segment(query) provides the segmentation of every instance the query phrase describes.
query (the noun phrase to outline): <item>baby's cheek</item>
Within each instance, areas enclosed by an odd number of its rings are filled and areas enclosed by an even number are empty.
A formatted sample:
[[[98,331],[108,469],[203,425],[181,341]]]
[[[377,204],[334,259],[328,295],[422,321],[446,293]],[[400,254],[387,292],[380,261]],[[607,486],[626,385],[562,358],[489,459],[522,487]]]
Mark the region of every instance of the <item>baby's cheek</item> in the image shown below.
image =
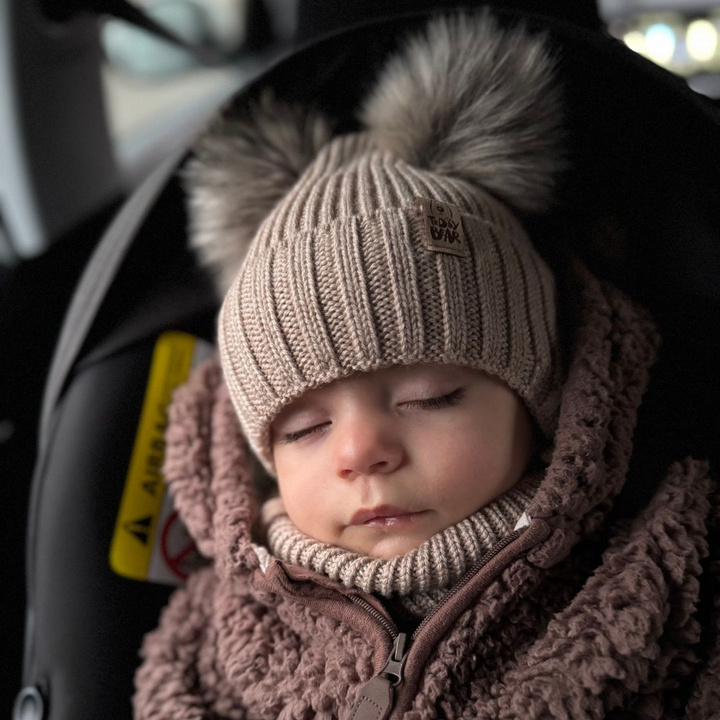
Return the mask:
[[[287,511],[292,520],[297,524],[303,524],[307,521],[312,518],[313,507],[308,493],[300,491],[292,487],[284,490],[281,487],[281,494]]]
[[[324,542],[333,542],[332,517],[332,508],[328,506],[326,495],[321,488],[312,487],[310,483],[297,482],[287,483],[280,482],[280,492],[287,514],[299,530],[309,536]]]
[[[503,466],[508,453],[504,439],[489,435],[480,435],[468,434],[460,441],[448,443],[442,451],[444,466],[451,470],[453,475],[458,476],[496,474]]]
[[[492,439],[482,440],[475,439],[456,451],[453,458],[446,463],[447,472],[440,475],[441,480],[439,489],[448,500],[460,503],[461,509],[466,508],[468,502],[478,508],[506,490],[517,480],[512,472],[511,449],[503,443],[494,444]]]
[[[307,514],[310,503],[308,497],[308,492],[303,489],[303,479],[278,472],[278,482],[280,494],[285,508],[289,516],[296,525],[304,520]]]

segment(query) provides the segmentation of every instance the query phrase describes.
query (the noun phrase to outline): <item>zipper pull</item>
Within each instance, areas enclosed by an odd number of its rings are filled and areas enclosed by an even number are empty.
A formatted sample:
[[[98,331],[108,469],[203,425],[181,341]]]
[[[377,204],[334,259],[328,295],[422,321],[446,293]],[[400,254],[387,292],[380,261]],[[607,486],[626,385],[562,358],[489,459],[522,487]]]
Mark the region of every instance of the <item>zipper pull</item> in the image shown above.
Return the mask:
[[[390,680],[393,688],[403,682],[403,675],[404,667],[408,652],[404,649],[408,638],[406,633],[399,633],[394,642],[392,651],[387,661],[380,674]]]
[[[407,634],[399,633],[395,640],[389,658],[379,674],[370,679],[362,689],[349,715],[349,720],[386,720],[392,709],[395,687],[402,683],[404,667],[407,656],[406,644],[407,640]]]

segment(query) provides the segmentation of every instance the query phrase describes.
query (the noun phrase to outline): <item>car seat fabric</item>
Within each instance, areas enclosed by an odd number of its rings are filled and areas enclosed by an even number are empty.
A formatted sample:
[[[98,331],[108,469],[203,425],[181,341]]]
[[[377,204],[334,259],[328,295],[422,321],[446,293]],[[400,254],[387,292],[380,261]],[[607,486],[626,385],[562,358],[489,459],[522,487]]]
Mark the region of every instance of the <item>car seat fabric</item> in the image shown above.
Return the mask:
[[[44,449],[53,411],[61,394],[64,385],[104,298],[149,209],[156,200],[166,182],[177,166],[180,157],[173,156],[156,169],[124,205],[112,222],[91,258],[79,283],[67,312],[67,318],[60,335],[45,389],[40,426],[40,452]]]

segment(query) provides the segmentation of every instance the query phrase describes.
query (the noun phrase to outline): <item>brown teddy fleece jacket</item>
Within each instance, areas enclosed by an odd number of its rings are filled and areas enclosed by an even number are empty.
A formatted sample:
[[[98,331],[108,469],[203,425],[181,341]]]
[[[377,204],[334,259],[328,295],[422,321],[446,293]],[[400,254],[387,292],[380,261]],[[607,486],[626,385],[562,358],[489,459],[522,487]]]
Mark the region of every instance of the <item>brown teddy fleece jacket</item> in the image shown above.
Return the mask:
[[[703,718],[720,717],[720,559],[717,490],[703,461],[687,458],[669,466],[648,506],[635,517],[611,524],[607,515],[626,478],[637,412],[657,350],[657,335],[646,313],[609,285],[600,282],[574,263],[577,321],[552,458],[529,509],[530,525],[504,537],[463,577],[411,635],[401,633],[377,598],[268,556],[251,534],[257,516],[250,457],[216,363],[206,365],[178,392],[171,409],[166,474],[180,511],[201,550],[214,561],[174,594],[158,628],[145,638],[134,703],[137,720],[235,718],[386,718]]]

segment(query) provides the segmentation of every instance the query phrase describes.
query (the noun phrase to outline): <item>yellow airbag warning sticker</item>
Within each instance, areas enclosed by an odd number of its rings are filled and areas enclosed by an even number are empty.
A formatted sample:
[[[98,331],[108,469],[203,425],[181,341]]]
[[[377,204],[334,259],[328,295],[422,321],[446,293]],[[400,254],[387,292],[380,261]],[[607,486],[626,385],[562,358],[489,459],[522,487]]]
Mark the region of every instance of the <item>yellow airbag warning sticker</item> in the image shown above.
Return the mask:
[[[119,575],[134,579],[169,584],[181,584],[199,558],[193,542],[173,508],[172,501],[166,490],[161,471],[165,447],[164,433],[167,426],[167,409],[175,389],[187,380],[191,369],[214,353],[213,346],[189,334],[178,332],[166,332],[159,337],[154,347],[149,376],[120,506],[111,543],[109,559],[111,568]]]

